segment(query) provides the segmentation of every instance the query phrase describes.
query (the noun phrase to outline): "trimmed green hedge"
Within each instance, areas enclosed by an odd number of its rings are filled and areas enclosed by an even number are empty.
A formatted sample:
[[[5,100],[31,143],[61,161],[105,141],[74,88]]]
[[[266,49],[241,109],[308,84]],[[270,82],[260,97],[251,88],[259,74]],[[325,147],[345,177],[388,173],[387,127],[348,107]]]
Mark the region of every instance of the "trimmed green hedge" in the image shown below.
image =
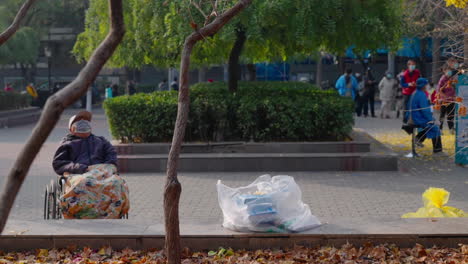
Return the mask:
[[[276,141],[304,141],[341,140],[345,138],[352,129],[353,121],[353,102],[348,98],[341,97],[333,90],[322,91],[309,84],[290,82],[241,82],[237,93],[230,93],[225,83],[203,83],[192,86],[190,95],[191,99],[189,120],[185,137],[185,141],[231,141],[235,140]],[[123,96],[106,100],[104,104],[113,137],[126,142],[166,142],[171,141],[177,110],[177,93],[172,91],[163,91],[149,94],[138,94],[131,96]]]
[[[0,91],[0,111],[11,110],[19,109],[29,107],[31,104],[31,96],[28,94],[22,94],[15,92],[6,92]]]

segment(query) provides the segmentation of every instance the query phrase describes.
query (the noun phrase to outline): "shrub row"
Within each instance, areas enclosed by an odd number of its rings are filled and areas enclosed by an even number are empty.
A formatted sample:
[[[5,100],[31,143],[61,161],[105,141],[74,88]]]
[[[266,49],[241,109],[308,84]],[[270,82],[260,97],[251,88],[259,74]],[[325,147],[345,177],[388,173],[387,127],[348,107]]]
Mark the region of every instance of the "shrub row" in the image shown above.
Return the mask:
[[[231,141],[235,140],[274,141],[300,141],[341,140],[347,136],[352,129],[353,121],[353,103],[350,99],[339,96],[334,90],[322,91],[309,84],[288,82],[241,82],[238,90],[234,93],[229,92],[225,83],[203,83],[192,86],[190,95],[191,101],[189,119],[185,137],[185,141]],[[149,94],[138,94],[131,96],[123,96],[106,100],[104,104],[113,137],[120,139],[124,142],[166,142],[171,141],[177,110],[177,93],[172,91],[162,91]]]
[[[27,107],[29,107],[31,103],[31,96],[28,94],[22,94],[15,92],[6,92],[0,91],[0,111],[9,110],[19,109]]]

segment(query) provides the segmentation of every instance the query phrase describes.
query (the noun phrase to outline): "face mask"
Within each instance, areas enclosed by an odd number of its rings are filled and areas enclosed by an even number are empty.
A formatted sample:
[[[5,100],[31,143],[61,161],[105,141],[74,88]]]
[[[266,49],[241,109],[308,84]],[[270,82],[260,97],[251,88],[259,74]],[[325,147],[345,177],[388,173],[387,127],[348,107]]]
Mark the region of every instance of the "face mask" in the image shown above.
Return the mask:
[[[447,71],[446,74],[446,76],[451,77],[452,75],[452,71]]]
[[[89,121],[85,120],[79,120],[72,125],[75,126],[75,133],[90,133],[91,131],[91,125]]]
[[[416,65],[409,65],[409,67],[410,71],[414,71],[416,69]]]
[[[388,74],[386,75],[388,79],[391,79],[392,78],[392,74]]]
[[[360,77],[360,74],[358,73],[356,73],[356,77]]]
[[[459,63],[456,63],[453,65],[454,69],[458,69],[459,67]]]

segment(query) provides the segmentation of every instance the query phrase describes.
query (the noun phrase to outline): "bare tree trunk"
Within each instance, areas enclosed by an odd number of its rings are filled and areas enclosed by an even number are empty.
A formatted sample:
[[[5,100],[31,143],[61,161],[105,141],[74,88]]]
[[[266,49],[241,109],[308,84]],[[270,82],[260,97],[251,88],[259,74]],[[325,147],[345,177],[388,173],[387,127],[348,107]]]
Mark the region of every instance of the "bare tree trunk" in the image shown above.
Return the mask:
[[[318,52],[318,56],[316,62],[317,67],[316,74],[316,86],[320,88],[321,87],[323,71],[322,54],[321,52]]]
[[[464,64],[467,65],[468,65],[468,33],[466,33],[465,32],[464,39]],[[468,28],[467,31],[468,32]]]
[[[464,31],[464,40],[463,44],[464,50],[464,62],[465,66],[468,65],[468,7],[465,8],[465,14],[466,12],[464,19],[465,30]]]
[[[439,37],[433,37],[432,56],[432,69],[431,78],[433,83],[437,84],[441,74],[440,65],[440,50],[441,38]]]
[[[4,31],[0,34],[0,46],[13,36],[15,32],[19,29],[21,23],[27,14],[30,8],[36,1],[37,0],[27,0],[22,6],[18,12],[14,20],[10,26]]]
[[[178,109],[173,138],[167,164],[167,176],[164,194],[164,205],[165,225],[166,235],[165,248],[167,259],[169,264],[181,264],[180,226],[179,228],[179,201],[182,188],[177,176],[178,163],[180,154],[181,146],[184,139],[185,130],[188,118],[190,101],[189,94],[189,74],[190,58],[192,50],[196,43],[204,39],[204,36],[211,36],[215,34],[234,17],[249,5],[251,4],[252,0],[240,0],[234,6],[219,16],[214,20],[202,28],[194,32],[186,38],[182,52],[180,70],[180,83],[178,105]]]
[[[421,75],[423,76],[427,76],[426,63],[427,39],[425,38],[421,38],[420,43],[420,65]]]
[[[245,30],[239,25],[236,29],[236,39],[232,49],[231,50],[229,58],[228,67],[229,76],[228,87],[231,92],[236,92],[238,85],[238,81],[240,78],[240,66],[239,61],[246,39],[246,35]]]
[[[200,83],[208,81],[206,79],[206,77],[207,67],[200,67],[198,70],[198,82]]]
[[[26,177],[31,165],[39,151],[58,121],[64,109],[72,104],[87,92],[88,87],[92,84],[107,61],[111,56],[123,38],[125,30],[123,16],[122,0],[109,0],[109,9],[111,21],[111,26],[110,31],[105,39],[94,52],[90,59],[74,81],[48,99],[39,121],[34,128],[30,137],[21,151],[8,175],[1,195],[0,204],[0,233],[3,231],[12,206],[23,182]]]

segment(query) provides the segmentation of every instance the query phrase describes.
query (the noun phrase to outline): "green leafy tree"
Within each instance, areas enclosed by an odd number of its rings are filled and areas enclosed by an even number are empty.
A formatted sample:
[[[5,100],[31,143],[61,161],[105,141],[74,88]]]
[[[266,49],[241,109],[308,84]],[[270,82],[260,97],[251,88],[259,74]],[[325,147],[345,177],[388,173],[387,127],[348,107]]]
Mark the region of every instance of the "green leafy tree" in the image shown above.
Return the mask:
[[[36,71],[36,64],[40,51],[39,52],[41,37],[47,34],[48,30],[52,27],[82,27],[84,16],[85,1],[77,0],[69,0],[65,1],[57,0],[47,0],[43,1],[38,1],[24,20],[23,25],[10,40],[0,47],[0,64],[19,64],[24,78],[28,82],[33,82]],[[3,0],[0,4],[0,29],[6,28],[13,19],[16,12],[24,1],[17,0]]]
[[[214,36],[205,36],[206,40],[194,49],[192,59],[194,67],[197,67],[229,61],[231,89],[236,90],[239,73],[239,63],[253,63],[265,61],[282,61],[316,54],[317,50],[343,54],[347,47],[354,45],[357,52],[385,47],[397,48],[400,42],[401,32],[402,0],[388,1],[370,0],[366,1],[340,0],[323,1],[319,0],[256,0],[247,10],[237,17],[218,34]],[[174,67],[178,65],[185,36],[194,28],[203,25],[190,25],[192,16],[199,16],[201,12],[186,12],[179,3],[167,1],[129,0],[125,4],[125,16],[128,33],[123,43],[109,63],[113,67],[126,67],[138,68],[145,65]],[[79,37],[74,49],[74,53],[79,61],[86,60],[97,43],[103,38],[107,25],[107,15],[102,8],[103,0],[91,1],[87,14],[85,30]],[[181,17],[180,13],[185,13],[185,17]],[[206,12],[203,16],[210,16]]]

